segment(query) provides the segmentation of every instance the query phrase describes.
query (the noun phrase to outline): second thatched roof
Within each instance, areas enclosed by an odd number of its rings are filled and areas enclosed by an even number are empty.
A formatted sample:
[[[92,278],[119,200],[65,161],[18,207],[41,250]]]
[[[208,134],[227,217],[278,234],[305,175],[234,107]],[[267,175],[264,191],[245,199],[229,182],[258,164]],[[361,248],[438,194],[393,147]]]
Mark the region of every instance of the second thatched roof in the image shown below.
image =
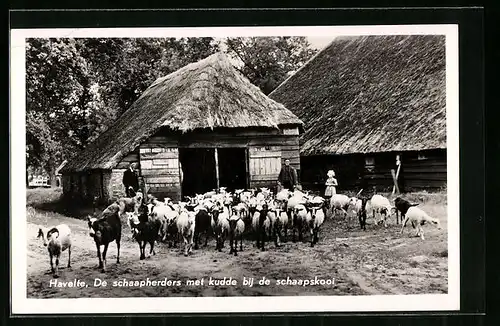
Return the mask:
[[[305,122],[304,131],[301,137],[301,155],[366,153],[423,150],[427,149],[446,148],[445,43],[445,35],[412,35],[410,36],[372,36],[337,38],[268,96],[283,104]]]
[[[155,81],[138,99],[112,126],[63,168],[63,172],[97,169],[113,169],[122,158],[162,127],[166,127],[182,133],[199,129],[263,127],[268,128],[280,128],[280,126],[298,126],[302,129],[303,122],[281,104],[269,98],[235,69],[226,55],[222,53],[217,53],[198,62],[189,64],[175,72]]]

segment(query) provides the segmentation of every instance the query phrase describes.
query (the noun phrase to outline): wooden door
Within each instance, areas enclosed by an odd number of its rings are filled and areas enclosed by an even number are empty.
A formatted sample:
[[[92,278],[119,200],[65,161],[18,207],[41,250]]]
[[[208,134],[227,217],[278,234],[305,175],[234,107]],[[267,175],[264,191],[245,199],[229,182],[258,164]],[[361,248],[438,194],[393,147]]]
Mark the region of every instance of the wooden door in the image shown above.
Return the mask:
[[[248,159],[250,188],[259,187],[275,187],[281,168],[281,148],[278,146],[264,146],[260,147],[249,147],[248,152]]]

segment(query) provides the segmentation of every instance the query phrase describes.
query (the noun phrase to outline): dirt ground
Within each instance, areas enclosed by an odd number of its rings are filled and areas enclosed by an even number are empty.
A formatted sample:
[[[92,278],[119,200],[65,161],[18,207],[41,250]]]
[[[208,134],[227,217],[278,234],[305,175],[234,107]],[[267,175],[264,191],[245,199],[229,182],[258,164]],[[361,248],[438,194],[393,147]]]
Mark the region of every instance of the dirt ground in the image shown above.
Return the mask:
[[[27,298],[134,297],[209,296],[348,295],[385,294],[414,294],[447,293],[448,275],[447,240],[447,216],[446,195],[421,193],[404,196],[411,200],[421,202],[419,206],[432,216],[440,218],[443,229],[438,230],[431,225],[424,225],[426,240],[415,237],[415,230],[408,224],[402,236],[393,216],[387,228],[374,224],[372,219],[368,218],[367,231],[360,230],[357,222],[353,217],[350,228],[342,218],[328,216],[320,231],[318,244],[312,248],[306,243],[288,241],[278,248],[272,243],[267,243],[265,252],[257,250],[253,241],[244,239],[243,250],[237,257],[228,254],[230,245],[227,240],[222,253],[215,250],[215,240],[210,238],[208,247],[201,247],[188,257],[182,256],[182,247],[170,248],[164,243],[156,247],[157,254],[144,260],[140,261],[138,244],[130,239],[130,230],[124,226],[120,258],[120,264],[116,264],[116,243],[112,243],[108,249],[106,274],[98,269],[95,244],[88,234],[87,223],[83,220],[42,209],[38,203],[57,199],[58,194],[49,189],[27,190]],[[58,284],[78,280],[86,283],[86,287],[61,287],[49,286],[52,279],[47,250],[36,236],[40,226],[53,226],[64,222],[71,228],[73,244],[71,269],[65,268],[68,258],[67,250],[61,256]],[[181,280],[181,286],[112,286],[116,281],[147,281],[173,280]],[[277,285],[275,280],[288,278],[293,279],[334,279],[334,285]],[[209,279],[224,279],[235,279],[238,285],[208,285]],[[186,280],[204,280],[204,286],[186,285]],[[109,283],[106,287],[93,287],[96,278]],[[243,277],[255,279],[253,286],[242,285]],[[264,277],[270,280],[270,285],[258,285],[258,281]]]

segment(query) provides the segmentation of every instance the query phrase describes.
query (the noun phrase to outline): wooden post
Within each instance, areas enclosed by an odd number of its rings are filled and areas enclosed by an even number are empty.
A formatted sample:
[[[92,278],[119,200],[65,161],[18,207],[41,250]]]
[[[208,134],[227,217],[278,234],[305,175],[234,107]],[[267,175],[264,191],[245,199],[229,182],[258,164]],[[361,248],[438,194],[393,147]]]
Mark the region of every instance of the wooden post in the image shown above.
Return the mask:
[[[401,164],[399,155],[396,155],[396,159],[397,171],[396,173],[393,168],[392,170],[391,168],[391,172],[393,179],[394,184],[392,193],[394,194],[396,191],[399,195],[400,192],[398,184],[398,180],[400,169]]]
[[[218,191],[219,187],[219,174],[218,157],[218,151],[216,146],[214,150],[215,160],[216,178],[216,188]]]

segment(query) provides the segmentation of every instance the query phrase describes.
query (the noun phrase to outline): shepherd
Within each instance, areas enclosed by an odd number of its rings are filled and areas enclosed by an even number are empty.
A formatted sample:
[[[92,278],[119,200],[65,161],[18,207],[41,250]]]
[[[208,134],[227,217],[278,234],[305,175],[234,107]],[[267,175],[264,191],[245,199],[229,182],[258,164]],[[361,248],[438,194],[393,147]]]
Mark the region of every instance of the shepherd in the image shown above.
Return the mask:
[[[286,159],[278,177],[278,188],[284,187],[285,188],[291,191],[294,191],[295,187],[297,184],[297,173],[295,169],[291,166],[290,165],[290,160]]]
[[[135,196],[136,193],[139,189],[139,185],[137,173],[136,168],[136,164],[137,163],[134,162],[130,163],[129,168],[124,172],[123,179],[123,183],[125,188],[126,194],[126,196],[130,198]]]

